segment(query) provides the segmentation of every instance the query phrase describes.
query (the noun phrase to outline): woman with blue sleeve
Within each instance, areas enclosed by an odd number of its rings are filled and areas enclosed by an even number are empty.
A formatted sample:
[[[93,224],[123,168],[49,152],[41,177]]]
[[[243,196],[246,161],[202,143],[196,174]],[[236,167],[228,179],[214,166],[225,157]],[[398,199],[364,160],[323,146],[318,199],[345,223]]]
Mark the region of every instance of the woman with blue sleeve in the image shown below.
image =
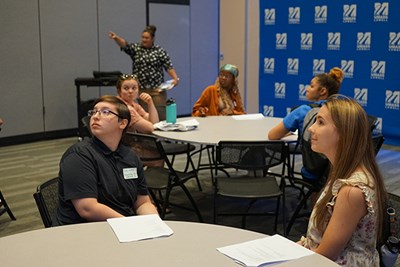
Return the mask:
[[[329,73],[322,73],[315,76],[311,81],[310,85],[306,91],[306,96],[307,100],[311,101],[317,104],[325,102],[328,96],[339,93],[340,85],[343,79],[343,72],[340,68],[336,67],[331,69]],[[278,140],[286,136],[289,132],[293,132],[297,130],[301,133],[302,132],[303,124],[304,119],[307,113],[312,108],[309,104],[305,104],[298,107],[286,116],[283,121],[270,130],[267,137],[271,140]]]
[[[333,67],[329,73],[322,73],[317,75],[311,80],[310,85],[306,90],[306,96],[307,100],[311,101],[315,104],[323,104],[329,96],[339,93],[340,86],[343,79],[343,71],[337,67]],[[268,132],[268,140],[279,140],[291,132],[298,130],[299,136],[302,132],[304,119],[306,115],[313,107],[307,103],[298,107],[291,112],[277,125]],[[303,178],[307,179],[314,182],[319,178],[310,173],[304,168],[301,170]]]

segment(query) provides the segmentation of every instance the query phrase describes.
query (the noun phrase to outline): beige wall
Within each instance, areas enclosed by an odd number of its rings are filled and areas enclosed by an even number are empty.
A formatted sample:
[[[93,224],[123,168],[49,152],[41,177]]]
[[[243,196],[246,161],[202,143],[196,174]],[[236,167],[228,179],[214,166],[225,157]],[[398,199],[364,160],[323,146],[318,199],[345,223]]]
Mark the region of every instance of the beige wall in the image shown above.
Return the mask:
[[[220,61],[220,65],[228,63],[234,64],[238,66],[240,71],[239,80],[239,87],[245,103],[247,113],[258,113],[258,75],[259,53],[259,1],[251,0],[220,0],[220,52],[223,57]]]

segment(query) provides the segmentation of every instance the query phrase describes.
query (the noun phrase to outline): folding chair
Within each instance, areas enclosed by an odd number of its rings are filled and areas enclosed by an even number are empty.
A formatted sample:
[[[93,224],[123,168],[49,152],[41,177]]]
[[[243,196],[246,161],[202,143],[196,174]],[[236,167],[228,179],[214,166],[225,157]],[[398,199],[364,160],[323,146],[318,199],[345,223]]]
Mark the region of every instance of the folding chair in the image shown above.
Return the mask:
[[[186,171],[190,166],[191,156],[191,152],[195,150],[196,148],[195,146],[191,144],[179,143],[167,141],[161,141],[162,144],[164,148],[166,155],[171,156],[171,160],[170,161],[172,165],[174,165],[175,157],[178,155],[186,154],[186,165],[184,170]],[[199,183],[199,188],[201,191],[201,187]]]
[[[275,233],[277,230],[277,226],[279,214],[280,201],[282,198],[282,204],[283,228],[285,233],[285,195],[284,197],[285,181],[284,176],[285,172],[286,144],[282,141],[220,141],[217,147],[216,155],[217,163],[226,168],[232,168],[238,170],[247,170],[248,174],[232,177],[228,176],[219,177],[215,177],[214,185],[215,189],[214,198],[214,223],[217,223],[218,216],[242,216],[242,227],[245,228],[247,216],[261,216],[270,215],[275,216]],[[230,212],[219,212],[219,198],[228,198],[248,200],[248,205],[245,211],[241,212],[236,211]],[[274,211],[256,212],[249,212],[254,204],[257,200],[275,198],[276,200],[276,207]],[[282,164],[282,171],[279,175],[280,179],[280,183],[277,182],[276,177],[268,172],[269,168]],[[258,173],[262,173],[261,177]]]
[[[381,148],[383,144],[385,139],[384,140],[384,136],[380,134],[381,135],[373,135],[372,138],[373,146],[375,151],[375,155],[377,155]]]
[[[0,189],[0,216],[5,213],[8,213],[9,217],[13,220],[16,220],[16,218],[13,214],[4,197]]]
[[[33,195],[34,198],[45,228],[53,227],[53,221],[55,220],[59,203],[58,196],[58,177],[49,180],[41,184],[37,187],[37,191]]]
[[[150,167],[146,168],[145,173],[148,189],[159,211],[161,219],[165,217],[166,210],[169,205],[191,210],[195,212],[200,222],[204,222],[195,201],[186,186],[185,183],[192,179],[196,179],[197,183],[199,184],[198,176],[191,158],[188,159],[192,167],[192,171],[179,171],[175,170],[167,155],[161,142],[155,136],[135,133],[127,133],[124,138],[124,142],[130,146],[141,159],[145,163],[150,161],[164,160],[166,167]],[[190,201],[192,208],[190,208],[180,205],[175,204],[170,202],[170,197],[172,189],[176,187],[180,187]],[[158,192],[158,197],[154,192],[154,191]]]

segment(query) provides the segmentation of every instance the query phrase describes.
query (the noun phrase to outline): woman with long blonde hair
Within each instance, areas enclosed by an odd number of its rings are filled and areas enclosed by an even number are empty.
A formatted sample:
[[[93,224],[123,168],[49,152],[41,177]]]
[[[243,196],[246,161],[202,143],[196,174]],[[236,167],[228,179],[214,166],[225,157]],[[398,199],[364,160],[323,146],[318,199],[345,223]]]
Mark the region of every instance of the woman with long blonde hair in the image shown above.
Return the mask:
[[[387,196],[382,176],[379,170],[375,157],[367,115],[361,106],[354,100],[344,97],[335,96],[328,99],[318,113],[316,122],[309,128],[312,138],[312,150],[324,154],[329,160],[331,165],[328,180],[314,208],[310,218],[307,235],[298,242],[308,248],[331,259],[344,266],[379,266],[379,257],[376,245],[382,231],[385,206]]]

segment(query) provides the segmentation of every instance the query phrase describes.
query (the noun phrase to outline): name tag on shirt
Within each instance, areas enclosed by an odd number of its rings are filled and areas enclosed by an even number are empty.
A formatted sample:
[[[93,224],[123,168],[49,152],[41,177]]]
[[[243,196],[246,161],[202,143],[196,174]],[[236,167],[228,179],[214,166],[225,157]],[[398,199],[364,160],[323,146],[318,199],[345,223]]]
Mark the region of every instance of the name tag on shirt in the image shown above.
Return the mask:
[[[137,168],[125,168],[124,167],[123,172],[124,179],[128,180],[129,179],[137,179],[138,177],[137,172]]]

